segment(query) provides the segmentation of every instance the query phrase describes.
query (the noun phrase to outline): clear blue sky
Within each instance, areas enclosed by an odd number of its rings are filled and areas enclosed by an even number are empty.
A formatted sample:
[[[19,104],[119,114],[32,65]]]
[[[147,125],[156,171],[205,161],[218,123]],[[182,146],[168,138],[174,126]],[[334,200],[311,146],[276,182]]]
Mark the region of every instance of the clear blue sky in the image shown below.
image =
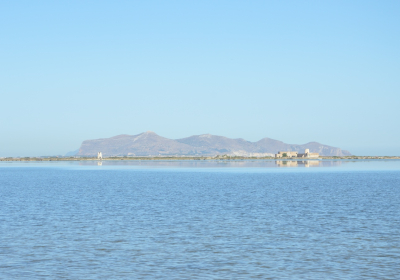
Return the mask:
[[[136,134],[149,130],[169,138],[178,138],[207,133],[255,141],[267,137],[297,144],[315,141],[345,149],[357,155],[400,155],[400,1],[228,1],[0,1],[0,156],[29,156],[62,154],[78,148],[83,140],[115,136],[119,134]]]

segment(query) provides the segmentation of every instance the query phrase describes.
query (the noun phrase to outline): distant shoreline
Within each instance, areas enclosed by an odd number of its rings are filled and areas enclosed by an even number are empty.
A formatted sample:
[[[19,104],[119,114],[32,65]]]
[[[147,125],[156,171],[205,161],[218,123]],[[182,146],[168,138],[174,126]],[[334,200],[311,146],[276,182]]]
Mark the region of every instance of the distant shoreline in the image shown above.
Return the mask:
[[[201,160],[215,161],[224,160],[277,160],[281,161],[296,160],[311,160],[330,159],[334,160],[341,159],[355,160],[359,159],[363,160],[368,159],[400,159],[400,156],[335,156],[321,156],[318,158],[297,158],[293,157],[291,158],[262,157],[243,157],[233,156],[199,157],[169,157],[165,156],[159,157],[152,157],[106,157],[102,159],[98,159],[97,157],[10,157],[0,158],[0,161],[4,162],[7,161],[21,161],[25,162],[36,161],[99,161],[136,161],[140,160],[142,161],[165,160],[183,160],[187,161],[192,160],[196,161]]]

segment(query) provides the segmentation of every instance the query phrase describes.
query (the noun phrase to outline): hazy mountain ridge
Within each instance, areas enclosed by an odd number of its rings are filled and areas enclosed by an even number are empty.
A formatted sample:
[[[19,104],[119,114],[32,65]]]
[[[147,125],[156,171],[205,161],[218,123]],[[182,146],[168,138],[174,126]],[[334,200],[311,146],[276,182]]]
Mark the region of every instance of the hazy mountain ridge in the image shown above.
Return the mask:
[[[148,156],[171,155],[216,155],[221,154],[244,155],[271,155],[281,151],[294,151],[303,152],[307,147],[312,152],[317,152],[325,156],[342,156],[351,155],[350,152],[315,142],[311,142],[301,145],[291,144],[287,144],[281,141],[268,138],[264,138],[256,142],[247,141],[241,138],[233,139],[222,136],[210,135],[211,134],[196,135],[180,139],[170,139],[160,136],[153,132],[149,131],[136,135],[120,135],[109,138],[96,139],[83,141],[78,153],[75,155],[82,156],[96,156],[99,151],[103,152],[103,156]]]

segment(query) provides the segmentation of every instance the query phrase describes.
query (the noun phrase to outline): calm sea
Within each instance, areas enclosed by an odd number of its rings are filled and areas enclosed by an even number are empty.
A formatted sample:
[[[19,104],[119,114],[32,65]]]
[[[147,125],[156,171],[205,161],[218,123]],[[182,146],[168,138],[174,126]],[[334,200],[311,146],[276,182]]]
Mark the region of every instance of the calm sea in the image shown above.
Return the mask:
[[[0,163],[0,279],[261,279],[400,279],[400,161],[265,161],[209,162],[205,161],[175,162],[164,161],[110,162]]]

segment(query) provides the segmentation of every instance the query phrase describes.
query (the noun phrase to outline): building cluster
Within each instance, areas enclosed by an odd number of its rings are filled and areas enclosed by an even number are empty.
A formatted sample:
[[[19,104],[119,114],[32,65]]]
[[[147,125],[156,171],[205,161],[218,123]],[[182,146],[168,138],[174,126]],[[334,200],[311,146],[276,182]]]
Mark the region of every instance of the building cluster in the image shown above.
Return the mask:
[[[290,158],[296,157],[294,158],[317,158],[319,157],[319,153],[310,153],[309,149],[305,149],[305,151],[304,153],[300,153],[292,151],[280,151],[276,154],[275,155],[276,158],[281,158],[285,157]]]

